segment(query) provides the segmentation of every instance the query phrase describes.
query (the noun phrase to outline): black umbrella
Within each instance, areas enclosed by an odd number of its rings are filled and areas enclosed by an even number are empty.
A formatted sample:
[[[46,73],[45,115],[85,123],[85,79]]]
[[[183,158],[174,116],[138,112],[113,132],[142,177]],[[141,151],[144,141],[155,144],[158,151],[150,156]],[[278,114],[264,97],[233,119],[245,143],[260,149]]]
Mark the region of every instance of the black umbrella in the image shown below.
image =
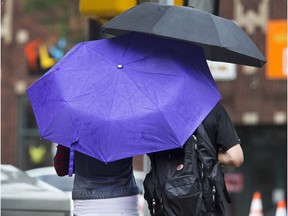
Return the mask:
[[[266,62],[265,58],[247,34],[237,25],[231,20],[226,19],[195,8],[184,6],[177,6],[165,5],[157,3],[143,3],[132,8],[120,14],[112,19],[102,26],[102,33],[107,33],[117,36],[128,33],[133,31],[150,34],[158,36],[191,42],[202,47],[205,53],[206,59],[214,61],[226,62],[251,66],[262,67]]]

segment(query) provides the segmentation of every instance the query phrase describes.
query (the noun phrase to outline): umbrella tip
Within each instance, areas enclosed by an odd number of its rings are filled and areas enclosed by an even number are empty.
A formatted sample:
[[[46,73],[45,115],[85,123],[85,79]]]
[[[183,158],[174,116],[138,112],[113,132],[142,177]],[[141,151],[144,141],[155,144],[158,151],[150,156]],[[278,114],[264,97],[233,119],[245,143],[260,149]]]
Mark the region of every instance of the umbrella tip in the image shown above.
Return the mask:
[[[119,64],[118,64],[117,68],[120,69],[124,68],[123,67],[123,65]]]

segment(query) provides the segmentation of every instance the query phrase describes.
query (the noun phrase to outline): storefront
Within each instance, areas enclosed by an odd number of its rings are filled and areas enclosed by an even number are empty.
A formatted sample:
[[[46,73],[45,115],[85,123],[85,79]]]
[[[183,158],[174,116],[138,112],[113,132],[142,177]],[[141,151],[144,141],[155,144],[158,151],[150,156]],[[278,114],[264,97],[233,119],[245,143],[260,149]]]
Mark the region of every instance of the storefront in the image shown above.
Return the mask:
[[[249,213],[252,197],[254,192],[259,191],[261,195],[263,207],[263,212],[265,216],[274,215],[278,201],[283,198],[287,201],[287,127],[271,125],[263,126],[257,125],[259,126],[239,126],[236,128],[241,141],[245,157],[245,161],[241,168],[226,170],[226,177],[230,175],[234,176],[234,181],[227,181],[228,191],[230,186],[230,193],[233,203],[230,208],[231,214],[228,215],[239,216],[248,215]]]

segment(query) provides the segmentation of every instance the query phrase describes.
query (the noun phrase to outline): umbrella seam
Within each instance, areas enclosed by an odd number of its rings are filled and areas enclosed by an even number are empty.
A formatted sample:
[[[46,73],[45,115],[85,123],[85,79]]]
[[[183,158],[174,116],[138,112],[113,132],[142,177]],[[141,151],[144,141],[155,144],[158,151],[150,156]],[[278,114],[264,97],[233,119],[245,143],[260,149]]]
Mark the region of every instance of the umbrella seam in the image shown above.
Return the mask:
[[[153,33],[154,30],[160,21],[163,17],[162,15],[158,20],[157,23],[156,21],[154,27],[150,30],[149,34],[158,36],[158,35]],[[166,9],[164,13],[162,14],[164,14],[169,10],[170,10],[171,7],[167,5],[163,6],[165,7],[161,7],[161,9]]]
[[[53,119],[51,119],[49,123],[46,127],[46,128],[50,128],[49,127],[52,123],[55,118],[56,118],[56,114],[55,116],[54,114]],[[78,141],[79,133],[79,128],[78,130],[78,134],[75,139],[74,137],[73,139],[74,141],[72,143],[76,141]],[[74,114],[72,114],[73,118],[73,122],[75,122],[75,115],[73,111],[70,111]],[[60,100],[58,101],[63,101],[63,103],[67,103],[68,102],[64,100]],[[42,137],[43,136],[40,136],[44,139],[46,139],[44,138],[48,135]],[[50,140],[48,141],[52,141],[54,140]],[[55,101],[57,101],[56,99]],[[60,142],[59,144],[61,144]]]
[[[138,72],[151,74],[155,74],[163,76],[167,76],[167,75],[172,76],[184,76],[180,74],[178,75],[178,74],[164,73],[166,74],[162,73],[150,73],[146,71],[144,71],[137,69],[132,69]]]
[[[114,97],[111,105],[109,114],[109,118],[111,117],[112,111],[114,104],[115,99]],[[110,145],[110,142],[107,142],[106,148],[105,151],[105,158],[108,158],[108,145]],[[115,94],[116,90],[117,86],[118,86],[118,82],[119,76],[117,76],[116,84],[113,91]],[[111,124],[110,120],[108,123],[107,130],[107,137],[109,137],[109,129]]]
[[[216,26],[216,23],[211,15],[210,14],[210,18],[214,24],[215,28],[217,32],[217,37],[220,43],[220,48],[223,49],[224,48],[225,49],[222,44],[223,44],[221,38],[220,40],[219,32]],[[211,53],[213,55],[211,55],[213,59],[214,53],[212,53],[213,49],[211,49]]]
[[[111,61],[105,57],[105,59],[103,55],[96,50],[93,49],[87,46],[86,47],[86,48],[92,51],[97,54],[101,57],[103,58],[103,60],[112,64],[113,64],[115,63]]]
[[[137,85],[137,83],[127,75],[127,72],[126,75],[138,88],[143,94],[147,96],[147,97],[155,106],[158,110],[159,112],[160,110],[161,115],[166,121],[169,125],[169,130],[175,135],[173,136],[177,138],[177,141],[179,141],[179,137],[176,134],[172,129],[170,123],[165,116],[159,107],[160,106],[157,106],[155,102],[142,90],[143,89],[138,86],[140,85]],[[176,146],[180,146],[178,145],[176,144]]]

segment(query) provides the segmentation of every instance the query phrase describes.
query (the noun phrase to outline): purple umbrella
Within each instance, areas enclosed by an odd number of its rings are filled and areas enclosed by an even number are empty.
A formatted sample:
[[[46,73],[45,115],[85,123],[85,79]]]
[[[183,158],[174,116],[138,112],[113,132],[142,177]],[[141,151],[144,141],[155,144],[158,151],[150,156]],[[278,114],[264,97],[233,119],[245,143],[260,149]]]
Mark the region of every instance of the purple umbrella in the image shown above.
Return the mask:
[[[27,91],[36,119],[42,139],[60,144],[106,162],[113,161],[136,155],[174,148],[181,147],[221,97],[208,68],[202,48],[182,42],[159,38],[138,33],[132,33],[114,38],[80,43],[70,50],[59,62],[37,81],[29,87]]]

